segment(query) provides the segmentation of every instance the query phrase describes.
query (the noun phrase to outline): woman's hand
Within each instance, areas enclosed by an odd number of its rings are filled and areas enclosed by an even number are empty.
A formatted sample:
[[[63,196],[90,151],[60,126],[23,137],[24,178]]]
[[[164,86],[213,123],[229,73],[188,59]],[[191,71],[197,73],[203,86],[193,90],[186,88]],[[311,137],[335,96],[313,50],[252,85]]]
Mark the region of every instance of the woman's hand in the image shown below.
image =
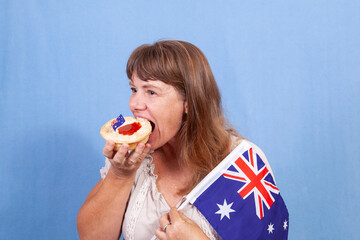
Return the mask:
[[[180,211],[175,208],[171,208],[170,212],[162,216],[159,222],[161,227],[156,230],[155,234],[158,239],[163,240],[191,239],[201,239],[201,240],[205,239],[209,239],[196,223],[187,217]]]
[[[123,144],[118,151],[114,151],[115,143],[112,141],[108,141],[104,147],[103,152],[104,156],[108,158],[111,164],[110,171],[118,177],[122,178],[123,177],[127,177],[135,173],[139,167],[141,163],[149,152],[151,147],[150,144],[139,143],[134,151],[128,152],[129,145]]]

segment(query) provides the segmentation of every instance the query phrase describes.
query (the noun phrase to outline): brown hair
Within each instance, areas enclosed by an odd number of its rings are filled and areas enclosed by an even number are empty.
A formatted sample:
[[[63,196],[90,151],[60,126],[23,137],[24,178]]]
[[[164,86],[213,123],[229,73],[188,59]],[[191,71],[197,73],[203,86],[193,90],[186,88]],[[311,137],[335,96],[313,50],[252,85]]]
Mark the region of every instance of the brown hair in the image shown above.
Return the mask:
[[[183,193],[188,192],[216,166],[231,150],[231,135],[238,136],[237,132],[229,126],[223,115],[220,93],[207,59],[200,49],[188,42],[174,40],[158,41],[152,45],[148,44],[143,45],[134,50],[129,59],[127,65],[127,75],[130,80],[135,72],[141,80],[159,80],[164,82],[173,86],[182,93],[187,103],[188,112],[184,117],[183,124],[180,130],[179,135],[180,152],[179,153],[180,164],[185,164],[194,169],[195,175],[191,185],[185,187]]]

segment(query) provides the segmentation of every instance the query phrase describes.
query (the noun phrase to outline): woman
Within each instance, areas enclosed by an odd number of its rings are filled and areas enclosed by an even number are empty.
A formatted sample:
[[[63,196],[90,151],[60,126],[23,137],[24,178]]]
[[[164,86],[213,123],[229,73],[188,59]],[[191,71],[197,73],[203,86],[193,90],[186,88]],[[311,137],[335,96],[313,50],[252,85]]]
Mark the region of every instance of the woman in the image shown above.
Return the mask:
[[[125,239],[151,239],[154,234],[160,239],[221,239],[194,205],[188,204],[180,212],[176,208],[182,203],[184,196],[243,140],[227,123],[222,113],[220,93],[207,60],[203,53],[196,47],[188,42],[171,40],[157,42],[152,45],[144,45],[137,48],[131,55],[127,64],[127,72],[132,93],[128,104],[135,117],[142,117],[152,122],[154,128],[147,144],[139,144],[135,150],[128,154],[128,145],[123,145],[119,151],[114,152],[114,142],[107,142],[102,152],[107,158],[105,167],[101,170],[102,178],[90,192],[78,215],[78,231],[81,239],[118,239],[122,233]]]

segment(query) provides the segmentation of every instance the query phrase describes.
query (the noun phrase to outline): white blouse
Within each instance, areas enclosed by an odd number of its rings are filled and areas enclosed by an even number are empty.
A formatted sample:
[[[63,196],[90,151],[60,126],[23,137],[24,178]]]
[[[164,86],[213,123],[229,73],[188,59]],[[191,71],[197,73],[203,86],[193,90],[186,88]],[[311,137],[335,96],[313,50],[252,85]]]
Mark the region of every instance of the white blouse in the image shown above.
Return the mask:
[[[158,190],[156,184],[157,175],[154,174],[154,166],[152,163],[152,156],[149,154],[144,160],[137,171],[135,180],[131,192],[130,197],[124,218],[122,229],[122,233],[125,240],[143,240],[150,239],[154,236],[155,230],[159,227],[159,220],[162,216],[170,211],[170,208],[162,195]],[[211,240],[222,239],[216,232],[202,214],[189,202],[183,209],[183,213],[189,218],[193,220]],[[107,158],[105,161],[105,165],[100,171],[102,179],[104,179],[110,167],[110,162]],[[269,165],[265,156],[257,146],[249,142],[264,161],[272,173]],[[240,143],[236,140],[233,145],[233,149]],[[185,197],[178,203],[177,207],[182,203]]]

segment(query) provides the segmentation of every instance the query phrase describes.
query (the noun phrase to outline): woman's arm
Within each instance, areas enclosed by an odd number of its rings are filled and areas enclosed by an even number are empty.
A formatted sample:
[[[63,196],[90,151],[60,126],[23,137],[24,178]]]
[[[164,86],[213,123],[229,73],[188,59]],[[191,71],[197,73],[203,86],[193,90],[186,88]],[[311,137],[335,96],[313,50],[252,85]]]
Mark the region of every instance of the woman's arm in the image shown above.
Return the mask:
[[[139,167],[141,163],[148,153],[150,149],[150,145],[139,144],[137,148],[130,154],[127,153],[128,147],[127,145],[123,145],[118,152],[113,152],[114,142],[108,142],[104,148],[104,155],[110,159],[111,166],[104,180],[100,180],[90,192],[85,202],[78,213],[77,224],[78,232],[81,240],[104,239],[119,239],[121,231],[122,222],[130,192],[135,179],[136,171]]]

